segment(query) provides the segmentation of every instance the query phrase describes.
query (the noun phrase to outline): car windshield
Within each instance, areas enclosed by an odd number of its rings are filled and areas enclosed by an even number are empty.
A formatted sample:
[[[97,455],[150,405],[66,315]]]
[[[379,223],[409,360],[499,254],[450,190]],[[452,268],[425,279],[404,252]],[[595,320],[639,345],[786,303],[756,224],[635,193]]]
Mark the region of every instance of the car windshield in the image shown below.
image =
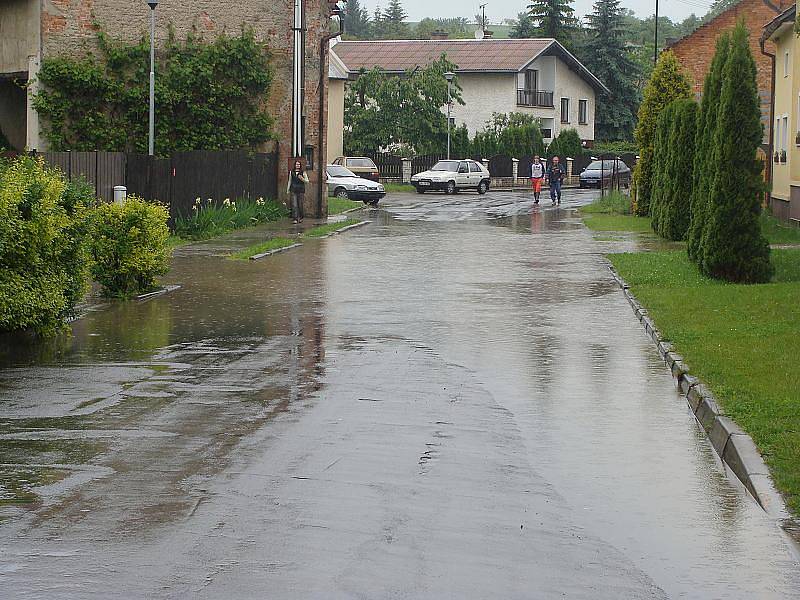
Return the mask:
[[[603,170],[610,171],[614,170],[615,162],[617,165],[617,170],[624,170],[626,167],[625,163],[622,160],[616,161],[612,159],[605,160],[599,161],[601,160],[593,161],[587,168],[587,170]]]
[[[327,167],[327,173],[329,177],[358,177],[353,172],[346,168],[341,166],[336,165],[332,165]]]
[[[376,169],[376,165],[371,159],[367,158],[347,158],[347,166],[350,167],[363,168]]]
[[[431,171],[443,171],[456,172],[458,171],[459,163],[461,161],[439,161],[432,167]]]

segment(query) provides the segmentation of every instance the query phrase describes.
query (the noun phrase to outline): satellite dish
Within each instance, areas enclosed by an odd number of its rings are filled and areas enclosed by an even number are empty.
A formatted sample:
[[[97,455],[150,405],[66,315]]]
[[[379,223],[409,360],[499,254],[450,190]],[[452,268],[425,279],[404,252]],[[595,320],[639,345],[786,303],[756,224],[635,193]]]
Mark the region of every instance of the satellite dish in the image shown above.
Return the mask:
[[[484,37],[484,32],[482,28],[481,28],[475,31],[475,39],[478,40],[482,40]]]

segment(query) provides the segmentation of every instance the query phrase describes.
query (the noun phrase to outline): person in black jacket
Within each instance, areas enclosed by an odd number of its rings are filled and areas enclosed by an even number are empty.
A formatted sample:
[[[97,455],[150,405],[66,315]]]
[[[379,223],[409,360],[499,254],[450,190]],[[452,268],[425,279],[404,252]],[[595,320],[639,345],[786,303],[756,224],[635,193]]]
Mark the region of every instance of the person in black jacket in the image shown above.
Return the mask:
[[[290,173],[287,188],[290,198],[290,210],[294,225],[304,220],[303,208],[306,185],[309,181],[308,177],[303,170],[302,164],[300,160],[294,162],[294,167]]]
[[[561,204],[562,192],[562,187],[563,181],[566,176],[566,171],[560,163],[560,159],[558,156],[554,156],[550,166],[547,171],[548,181],[550,189],[551,200],[553,205]]]

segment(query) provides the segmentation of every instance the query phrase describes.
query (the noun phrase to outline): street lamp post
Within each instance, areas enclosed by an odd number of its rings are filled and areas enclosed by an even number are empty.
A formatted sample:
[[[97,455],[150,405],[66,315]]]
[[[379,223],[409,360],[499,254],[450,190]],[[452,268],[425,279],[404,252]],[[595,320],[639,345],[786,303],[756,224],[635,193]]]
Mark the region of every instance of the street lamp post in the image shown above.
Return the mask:
[[[448,84],[448,89],[447,104],[448,108],[447,113],[447,159],[451,159],[451,120],[452,98],[452,82],[455,76],[456,75],[452,72],[447,71],[444,75]]]
[[[149,89],[149,155],[154,156],[155,136],[155,9],[158,4],[158,0],[151,0],[147,2],[151,10],[150,45],[150,66]]]

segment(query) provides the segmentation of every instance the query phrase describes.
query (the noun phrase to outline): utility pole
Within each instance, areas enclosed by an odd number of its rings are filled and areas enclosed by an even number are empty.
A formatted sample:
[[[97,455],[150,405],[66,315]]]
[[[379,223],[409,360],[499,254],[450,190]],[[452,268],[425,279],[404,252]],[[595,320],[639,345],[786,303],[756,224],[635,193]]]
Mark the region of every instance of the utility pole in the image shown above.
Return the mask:
[[[451,156],[451,120],[452,98],[452,82],[455,76],[454,72],[448,72],[444,74],[447,81],[448,88],[447,107],[448,105],[447,116],[447,159],[450,160]]]
[[[154,157],[155,139],[155,11],[158,1],[156,0],[150,0],[148,4],[151,10],[150,53],[149,95],[149,155]]]
[[[654,67],[657,63],[658,57],[658,37],[659,15],[659,0],[655,0],[655,31],[654,48]]]
[[[482,12],[482,18],[481,27],[483,32],[485,33],[486,29],[486,10],[487,3],[485,3],[479,6],[479,7]]]

